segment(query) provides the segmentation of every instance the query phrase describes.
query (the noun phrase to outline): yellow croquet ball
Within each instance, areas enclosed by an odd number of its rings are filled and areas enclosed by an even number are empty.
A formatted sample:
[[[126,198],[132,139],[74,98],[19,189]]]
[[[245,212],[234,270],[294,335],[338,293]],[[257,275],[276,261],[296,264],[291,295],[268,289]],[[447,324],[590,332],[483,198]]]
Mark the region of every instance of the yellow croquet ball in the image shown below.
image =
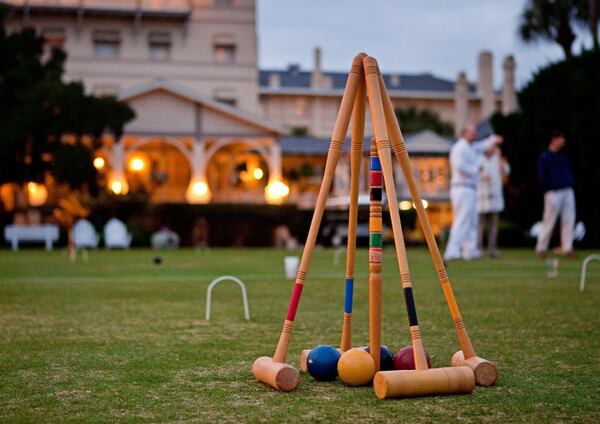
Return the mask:
[[[370,354],[365,351],[365,350],[357,348],[352,348],[342,354],[337,366],[339,376],[343,382],[351,386],[358,386],[365,385],[371,382],[375,373],[375,364]]]

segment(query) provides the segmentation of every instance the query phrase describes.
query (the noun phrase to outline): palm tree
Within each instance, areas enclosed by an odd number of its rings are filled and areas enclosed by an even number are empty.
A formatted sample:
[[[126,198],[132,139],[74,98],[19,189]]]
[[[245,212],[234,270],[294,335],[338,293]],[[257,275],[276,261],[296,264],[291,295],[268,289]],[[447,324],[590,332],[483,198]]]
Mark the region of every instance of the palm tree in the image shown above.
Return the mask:
[[[576,16],[578,8],[576,4],[579,0],[528,0],[524,9],[521,15],[521,21],[519,27],[519,34],[522,40],[526,42],[534,42],[540,40],[548,40],[553,41],[559,44],[563,50],[566,57],[569,58],[572,56],[572,46],[576,36],[573,29],[573,23],[577,18]]]

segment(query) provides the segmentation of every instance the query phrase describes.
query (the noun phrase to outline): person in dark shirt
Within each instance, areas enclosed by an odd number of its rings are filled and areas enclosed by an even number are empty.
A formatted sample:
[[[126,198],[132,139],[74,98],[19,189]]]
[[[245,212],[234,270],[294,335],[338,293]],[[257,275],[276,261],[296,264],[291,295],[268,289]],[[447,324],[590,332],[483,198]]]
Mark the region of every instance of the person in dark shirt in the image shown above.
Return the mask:
[[[537,162],[537,169],[539,178],[544,190],[544,208],[542,226],[537,239],[536,252],[539,257],[545,257],[556,220],[560,215],[561,223],[561,247],[554,252],[560,255],[573,256],[573,233],[575,221],[575,200],[573,188],[574,180],[569,162],[563,150],[567,140],[561,131],[553,131],[548,149],[541,153]]]

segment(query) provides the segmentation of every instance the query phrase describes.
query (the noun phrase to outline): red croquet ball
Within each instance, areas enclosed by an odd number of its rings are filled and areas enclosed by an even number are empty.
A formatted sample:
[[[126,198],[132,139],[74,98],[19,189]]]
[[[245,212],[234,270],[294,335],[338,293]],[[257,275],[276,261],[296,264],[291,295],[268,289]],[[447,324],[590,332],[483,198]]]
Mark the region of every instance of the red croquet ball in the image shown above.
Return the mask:
[[[406,346],[399,350],[393,359],[394,369],[399,370],[415,370],[415,365],[413,351],[412,346]],[[431,358],[426,351],[425,354],[427,361],[428,367],[431,369],[432,365]]]

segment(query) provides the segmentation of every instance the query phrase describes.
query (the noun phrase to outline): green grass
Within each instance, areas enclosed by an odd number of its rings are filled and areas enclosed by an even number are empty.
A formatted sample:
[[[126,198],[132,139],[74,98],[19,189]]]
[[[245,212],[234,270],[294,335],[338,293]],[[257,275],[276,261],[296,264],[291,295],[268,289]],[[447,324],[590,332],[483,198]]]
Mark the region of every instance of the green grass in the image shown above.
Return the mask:
[[[18,252],[0,251],[0,422],[113,421],[278,422],[444,422],[467,421],[540,422],[600,422],[600,265],[592,262],[585,293],[578,291],[579,271],[584,252],[574,261],[561,260],[559,278],[547,279],[545,265],[528,250],[505,251],[502,260],[451,264],[449,273],[471,337],[480,355],[496,362],[501,373],[496,387],[475,389],[473,395],[378,401],[370,387],[350,388],[339,381],[319,384],[304,374],[298,391],[281,394],[254,380],[250,368],[255,357],[273,354],[293,284],[283,278],[283,251],[257,249],[162,252],[164,263],[159,267],[152,264],[153,251],[91,251],[89,264],[68,262],[65,253],[28,250]],[[332,250],[317,250],[315,254],[296,320],[288,362],[297,366],[299,351],[321,343],[338,345],[343,303],[344,265],[332,266]],[[449,313],[425,249],[409,250],[422,335],[435,367],[446,366],[458,346]],[[384,343],[396,350],[409,343],[406,317],[392,249],[384,252]],[[357,261],[354,343],[367,344],[367,253],[361,248]],[[204,322],[206,288],[211,279],[222,274],[235,274],[247,283],[252,320],[244,321],[238,288],[229,282],[215,288],[212,321]]]

